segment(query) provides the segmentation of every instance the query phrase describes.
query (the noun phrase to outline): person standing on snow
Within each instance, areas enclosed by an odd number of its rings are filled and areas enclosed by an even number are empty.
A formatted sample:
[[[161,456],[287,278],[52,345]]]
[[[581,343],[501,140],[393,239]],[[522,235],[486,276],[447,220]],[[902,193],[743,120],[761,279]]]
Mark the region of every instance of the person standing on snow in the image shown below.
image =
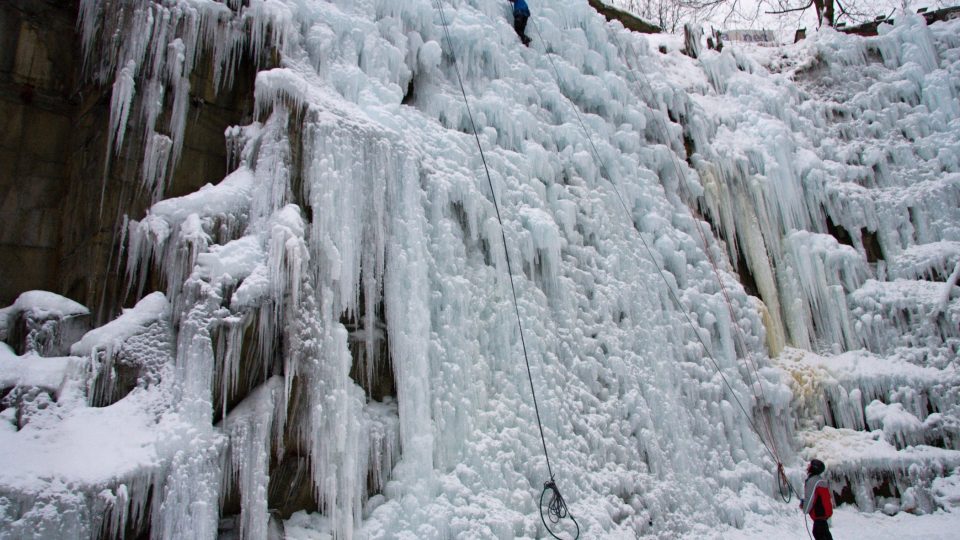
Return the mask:
[[[525,0],[509,0],[513,5],[514,27],[523,44],[528,45],[531,40],[525,33],[525,28],[530,15],[530,10]]]
[[[817,459],[812,459],[807,468],[808,475],[804,487],[804,497],[800,500],[800,505],[804,512],[808,513],[813,521],[813,536],[815,540],[833,540],[829,529],[828,520],[832,515],[832,508],[831,495],[828,481],[821,476],[825,469],[824,463]]]

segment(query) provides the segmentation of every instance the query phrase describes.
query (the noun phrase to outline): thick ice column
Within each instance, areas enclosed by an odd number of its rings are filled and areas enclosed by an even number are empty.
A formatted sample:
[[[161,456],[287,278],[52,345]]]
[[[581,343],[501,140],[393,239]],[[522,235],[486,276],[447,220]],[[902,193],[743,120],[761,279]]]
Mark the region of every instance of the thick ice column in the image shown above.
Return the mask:
[[[743,184],[746,180],[740,177],[741,170],[723,172],[713,164],[695,159],[704,186],[705,202],[709,211],[726,241],[731,258],[735,260],[741,252],[747,268],[739,268],[739,272],[748,272],[752,275],[761,298],[768,310],[767,338],[771,352],[778,351],[784,346],[787,336],[787,326],[784,319],[789,319],[789,312],[785,313],[781,305],[781,292],[778,288],[775,269],[777,260],[780,256],[780,231],[769,228],[771,224],[767,206],[754,204],[751,194],[745,191]],[[794,333],[793,340],[805,343],[804,339]]]
[[[863,259],[852,247],[841,245],[831,236],[800,231],[796,231],[787,236],[785,241],[786,261],[795,280],[796,296],[783,295],[793,301],[801,301],[804,307],[808,335],[817,335],[827,346],[836,345],[849,350],[860,347],[860,337],[855,333],[847,303],[846,294],[856,289],[863,280],[867,273]]]
[[[173,539],[185,538],[214,539],[217,535],[221,475],[219,454],[223,439],[212,428],[212,381],[215,363],[210,331],[214,311],[219,307],[220,297],[204,283],[195,281],[186,283],[187,293],[194,302],[182,319],[176,357],[176,378],[174,393],[179,402],[177,420],[184,425],[174,432],[174,436],[160,442],[160,446],[173,457],[163,488],[162,502],[154,505],[152,538]]]
[[[276,429],[274,424],[278,419],[278,409],[286,409],[286,404],[281,395],[284,387],[282,377],[275,376],[261,386],[232,411],[223,424],[223,429],[229,438],[228,460],[224,465],[224,491],[228,492],[234,479],[238,480],[241,500],[240,539],[262,539],[267,537],[269,518],[267,497],[272,436]]]
[[[363,501],[365,497],[368,461],[368,435],[363,413],[365,394],[349,377],[352,360],[347,343],[347,332],[332,309],[334,295],[329,287],[322,287],[316,294],[310,285],[304,287],[291,353],[295,359],[297,373],[305,392],[306,417],[304,429],[313,470],[313,485],[322,514],[330,520],[330,528],[335,538],[352,539],[361,519]]]
[[[154,502],[151,539],[176,540],[186,538],[216,540],[219,518],[220,479],[221,475],[219,453],[222,440],[209,426],[205,429],[199,426],[192,429],[184,426],[180,436],[165,442],[166,445],[181,445],[180,449],[173,452],[173,459],[164,483],[162,503]]]
[[[289,138],[287,133],[290,115],[286,108],[279,104],[274,106],[273,110],[265,124],[259,138],[254,171],[254,181],[260,188],[253,191],[250,209],[250,220],[255,229],[259,229],[261,223],[272,215],[291,199],[290,181],[291,153]]]
[[[431,342],[429,301],[431,297],[426,242],[426,222],[423,203],[424,194],[419,184],[419,176],[411,163],[401,158],[395,165],[398,171],[397,179],[388,189],[390,228],[387,243],[384,294],[386,320],[390,335],[391,354],[397,384],[402,458],[395,472],[397,478],[408,485],[415,496],[429,498],[433,489],[434,426],[431,414],[431,378],[429,348]]]

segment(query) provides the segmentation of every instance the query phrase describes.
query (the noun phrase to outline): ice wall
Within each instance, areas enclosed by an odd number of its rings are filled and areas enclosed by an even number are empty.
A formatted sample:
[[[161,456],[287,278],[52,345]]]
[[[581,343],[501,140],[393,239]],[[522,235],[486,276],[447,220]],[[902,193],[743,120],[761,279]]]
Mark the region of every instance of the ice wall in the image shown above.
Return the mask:
[[[48,537],[63,533],[213,538],[232,514],[240,538],[264,538],[271,529],[271,509],[293,524],[340,538],[544,537],[537,503],[547,473],[525,370],[505,257],[513,260],[518,306],[556,479],[587,537],[698,536],[721,525],[740,526],[747,515],[788,511],[774,500],[776,452],[798,482],[801,457],[832,451],[831,471],[855,487],[857,504],[872,509],[882,474],[928,483],[957,467],[957,395],[939,376],[953,368],[957,339],[957,163],[942,149],[958,145],[955,25],[932,31],[911,18],[871,41],[827,33],[778,57],[729,49],[693,60],[680,54],[678,38],[652,43],[602,19],[585,1],[565,0],[535,7],[529,48],[519,45],[506,2],[475,0],[443,4],[449,40],[434,1],[82,1],[79,20],[90,79],[112,88],[109,152],[140,156],[143,185],[157,200],[143,216],[127,216],[127,282],[139,305],[74,346],[74,392],[55,396],[53,411],[2,431],[8,447],[29,456],[31,431],[51,439],[91,417],[136,424],[138,455],[114,439],[102,471],[86,477],[69,466],[28,484],[19,471],[43,469],[23,457],[0,482],[1,517],[23,536]],[[177,162],[184,129],[189,129],[190,75],[199,62],[209,62],[224,86],[243,57],[259,63],[251,124],[228,129],[231,172],[191,194],[164,199],[164,180]],[[879,360],[847,373],[831,354],[863,348]],[[828,354],[822,368],[809,357],[768,359],[786,343]],[[455,69],[460,70],[495,193],[490,192]],[[831,92],[856,79],[861,86],[842,106]],[[922,512],[936,506],[920,488],[908,494]],[[61,480],[73,486],[78,499],[50,495]],[[165,291],[146,293],[156,275]],[[11,365],[33,358],[4,354]],[[896,127],[905,139],[884,139]]]
[[[956,410],[954,365],[959,344],[955,280],[958,188],[953,151],[957,146],[957,85],[943,82],[957,79],[956,36],[953,25],[926,26],[919,16],[898,16],[896,26],[882,25],[879,36],[866,39],[823,31],[797,49],[746,57],[739,50],[702,59],[710,84],[745,105],[689,125],[696,152],[692,161],[706,183],[705,209],[725,239],[732,261],[739,257],[741,274],[752,274],[760,297],[782,320],[791,345],[821,353],[805,355],[789,349],[779,362],[791,375],[805,457],[824,457],[845,492],[837,497],[867,509],[929,511],[936,507],[929,491],[933,477],[951,473],[957,448],[951,412]],[[705,109],[718,105],[710,92],[691,98]],[[937,451],[914,451],[929,444]],[[714,136],[721,144],[705,144]],[[788,76],[770,78],[770,71]]]

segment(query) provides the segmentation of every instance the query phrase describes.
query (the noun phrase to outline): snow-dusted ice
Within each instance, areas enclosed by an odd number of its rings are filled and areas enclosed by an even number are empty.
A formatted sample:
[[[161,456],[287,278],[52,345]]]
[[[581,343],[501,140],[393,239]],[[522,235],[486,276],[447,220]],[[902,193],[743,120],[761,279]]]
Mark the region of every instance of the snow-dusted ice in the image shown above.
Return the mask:
[[[679,36],[640,36],[606,21],[583,0],[534,2],[529,48],[519,45],[506,1],[274,0],[81,0],[79,18],[87,77],[111,89],[108,153],[141,156],[141,183],[154,202],[145,214],[125,219],[126,286],[139,301],[112,322],[71,340],[60,353],[39,346],[1,349],[0,537],[47,538],[149,534],[157,538],[270,538],[285,530],[291,538],[538,538],[546,535],[537,504],[547,472],[515,316],[519,312],[553,472],[585,538],[716,537],[803,536],[797,507],[778,498],[777,459],[798,489],[809,457],[825,460],[838,504],[837,531],[958,522],[960,450],[960,300],[960,21],[926,26],[921,17],[903,16],[870,39],[824,31],[799,44],[782,48],[703,50],[697,61],[682,54]],[[163,187],[180,160],[184,131],[190,129],[190,75],[206,61],[223,88],[243,61],[258,65],[251,124],[226,129],[232,171],[188,195],[165,199]],[[14,343],[18,321],[45,321],[51,335],[88,308],[44,292],[0,311],[2,336]],[[475,139],[455,69],[460,72],[477,132]],[[151,270],[161,276],[163,291],[146,291]],[[517,308],[507,274],[507,253],[512,264]]]

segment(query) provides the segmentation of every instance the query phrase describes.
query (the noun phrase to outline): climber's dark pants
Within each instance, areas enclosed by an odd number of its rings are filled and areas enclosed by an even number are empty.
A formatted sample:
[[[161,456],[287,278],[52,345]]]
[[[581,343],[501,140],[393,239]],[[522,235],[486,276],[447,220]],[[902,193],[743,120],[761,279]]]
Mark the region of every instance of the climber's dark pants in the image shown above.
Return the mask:
[[[525,28],[527,24],[529,16],[525,15],[514,15],[514,26],[515,30],[520,38],[525,44],[529,42],[529,38],[525,34]]]
[[[814,520],[812,533],[815,540],[833,540],[831,533],[830,533],[828,524],[826,520]]]

